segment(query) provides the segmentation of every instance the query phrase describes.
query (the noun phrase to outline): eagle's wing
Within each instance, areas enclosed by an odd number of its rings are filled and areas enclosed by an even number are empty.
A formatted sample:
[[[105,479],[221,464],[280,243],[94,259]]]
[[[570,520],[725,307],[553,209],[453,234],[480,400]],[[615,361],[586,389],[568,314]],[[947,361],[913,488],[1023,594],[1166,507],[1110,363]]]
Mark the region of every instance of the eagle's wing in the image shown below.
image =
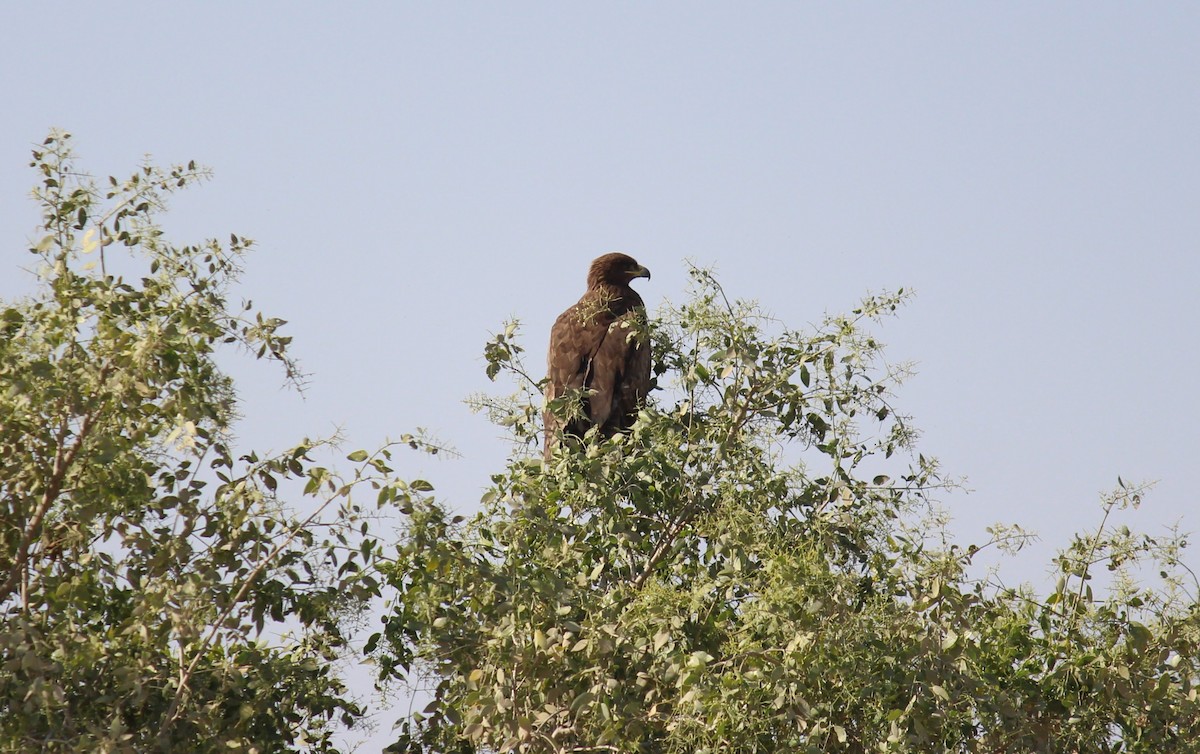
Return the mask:
[[[636,419],[638,411],[648,394],[650,382],[650,353],[644,310],[639,307],[623,314],[611,324],[593,359],[594,379],[589,387],[595,392],[591,395],[590,410],[592,421],[607,434],[629,428]]]
[[[589,295],[585,295],[579,302],[561,314],[552,327],[547,360],[547,374],[546,397],[547,403],[568,394],[570,390],[594,389],[596,380],[594,359],[605,341],[613,316]],[[568,422],[566,432],[582,435],[593,420],[590,397],[584,396],[584,415]],[[552,436],[558,428],[558,420],[548,408],[544,416],[546,427],[546,451],[548,456]]]

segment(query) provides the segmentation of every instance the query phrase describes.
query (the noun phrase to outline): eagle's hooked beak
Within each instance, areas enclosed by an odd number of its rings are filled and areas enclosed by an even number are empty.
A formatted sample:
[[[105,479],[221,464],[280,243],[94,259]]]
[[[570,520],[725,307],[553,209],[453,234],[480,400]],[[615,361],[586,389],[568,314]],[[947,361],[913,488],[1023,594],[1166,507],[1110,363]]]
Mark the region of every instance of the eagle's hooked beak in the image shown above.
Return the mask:
[[[651,274],[648,268],[642,266],[638,266],[630,272],[630,280],[642,277],[647,279],[651,279]]]

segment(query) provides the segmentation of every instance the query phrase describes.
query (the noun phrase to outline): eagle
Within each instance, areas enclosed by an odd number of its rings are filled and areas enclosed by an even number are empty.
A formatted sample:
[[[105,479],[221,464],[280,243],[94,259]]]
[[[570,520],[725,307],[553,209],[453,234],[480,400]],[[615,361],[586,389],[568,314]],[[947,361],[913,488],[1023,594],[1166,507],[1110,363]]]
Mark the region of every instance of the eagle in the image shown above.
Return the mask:
[[[551,330],[547,362],[544,458],[549,460],[559,432],[581,438],[591,427],[598,427],[603,437],[631,427],[650,388],[651,354],[647,335],[644,302],[629,284],[636,278],[650,278],[650,271],[625,253],[607,253],[591,262],[587,278],[587,289],[578,302],[559,315]],[[578,390],[579,408],[565,423],[550,408],[551,402],[568,395]]]

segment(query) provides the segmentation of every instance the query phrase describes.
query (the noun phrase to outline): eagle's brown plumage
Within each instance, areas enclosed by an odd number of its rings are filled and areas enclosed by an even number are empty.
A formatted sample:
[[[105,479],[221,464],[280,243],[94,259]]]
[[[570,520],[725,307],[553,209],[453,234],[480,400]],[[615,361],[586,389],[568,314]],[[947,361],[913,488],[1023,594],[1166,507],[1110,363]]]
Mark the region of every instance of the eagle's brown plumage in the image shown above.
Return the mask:
[[[548,408],[545,413],[545,457],[549,458],[559,431],[581,437],[591,426],[599,427],[602,435],[609,436],[632,425],[650,387],[650,348],[646,336],[644,303],[630,285],[631,280],[641,277],[650,278],[650,271],[623,253],[609,253],[595,259],[589,269],[586,292],[579,301],[560,315],[552,326],[548,356],[547,403],[576,390],[580,391],[580,414],[562,423]]]

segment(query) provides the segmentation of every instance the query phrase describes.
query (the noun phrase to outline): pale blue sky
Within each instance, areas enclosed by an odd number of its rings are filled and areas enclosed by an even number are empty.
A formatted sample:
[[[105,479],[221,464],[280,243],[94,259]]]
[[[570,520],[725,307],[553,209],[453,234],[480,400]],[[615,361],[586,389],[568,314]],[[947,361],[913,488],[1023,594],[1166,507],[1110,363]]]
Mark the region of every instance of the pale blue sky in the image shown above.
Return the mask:
[[[278,447],[341,423],[355,448],[423,425],[460,449],[464,460],[407,465],[465,507],[473,504],[506,450],[495,430],[464,407],[463,397],[488,387],[480,354],[483,342],[510,315],[522,319],[531,363],[539,368],[550,321],[582,292],[586,263],[605,250],[626,250],[655,272],[640,288],[649,305],[683,296],[686,258],[716,267],[730,294],[755,299],[796,327],[850,307],[867,291],[911,286],[919,297],[880,331],[894,361],[915,360],[919,371],[897,401],[925,432],[920,446],[976,491],[944,497],[964,541],[980,541],[984,526],[1001,519],[1037,529],[1046,540],[1007,572],[1012,580],[1043,580],[1047,559],[1072,531],[1098,523],[1097,493],[1124,478],[1161,481],[1133,521],[1151,531],[1176,520],[1200,529],[1193,482],[1200,439],[1200,396],[1196,386],[1200,216],[1200,5],[1193,3],[871,3],[331,4],[278,3],[8,3],[0,11],[0,221],[9,251],[0,296],[28,285],[15,271],[35,220],[27,151],[53,125],[73,131],[84,165],[100,175],[128,172],[147,151],[162,163],[195,159],[216,169],[216,180],[177,199],[168,224],[181,242],[236,232],[259,240],[245,278],[245,294],[290,323],[298,354],[314,378],[305,399],[279,390],[275,371],[241,362],[247,418],[240,433],[249,445]]]

